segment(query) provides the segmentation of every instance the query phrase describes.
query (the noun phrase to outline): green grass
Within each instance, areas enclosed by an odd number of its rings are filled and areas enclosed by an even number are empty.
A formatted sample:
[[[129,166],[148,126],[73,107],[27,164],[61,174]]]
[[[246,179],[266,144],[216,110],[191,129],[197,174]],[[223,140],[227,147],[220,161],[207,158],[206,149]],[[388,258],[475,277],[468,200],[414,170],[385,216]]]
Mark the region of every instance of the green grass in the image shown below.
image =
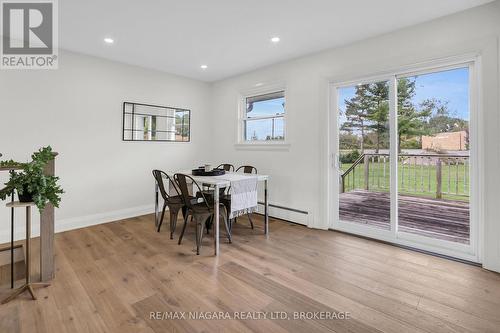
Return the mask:
[[[436,186],[437,182],[435,165],[414,165],[402,164],[401,161],[398,165],[398,188],[400,194],[406,194],[410,195],[434,198],[436,197]],[[443,162],[442,167],[442,199],[469,201],[469,185],[470,179],[468,175],[469,167],[462,164],[449,166]],[[385,166],[385,176],[384,173],[384,163],[369,163],[369,190],[378,191],[389,191],[389,160],[387,159]],[[365,189],[364,168],[366,166],[362,163],[355,167],[354,174],[354,178],[352,171],[346,180],[345,191],[347,192],[354,189]],[[342,164],[341,170],[346,171],[352,164]],[[446,195],[444,192],[450,192]]]

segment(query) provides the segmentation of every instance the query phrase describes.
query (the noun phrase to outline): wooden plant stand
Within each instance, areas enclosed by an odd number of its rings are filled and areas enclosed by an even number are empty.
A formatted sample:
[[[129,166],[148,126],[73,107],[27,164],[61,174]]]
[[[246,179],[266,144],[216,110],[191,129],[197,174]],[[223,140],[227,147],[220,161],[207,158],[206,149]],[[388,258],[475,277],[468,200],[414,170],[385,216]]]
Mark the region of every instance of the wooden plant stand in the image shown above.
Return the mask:
[[[25,283],[20,287],[15,290],[11,295],[4,299],[1,303],[4,304],[14,299],[21,294],[26,291],[30,293],[33,300],[37,300],[33,289],[37,287],[45,287],[50,285],[50,283],[36,282],[31,282],[31,264],[30,260],[31,240],[31,208],[35,204],[32,202],[17,202],[9,202],[6,206],[10,208],[26,208],[26,246],[25,244],[26,252],[25,262],[26,264]]]

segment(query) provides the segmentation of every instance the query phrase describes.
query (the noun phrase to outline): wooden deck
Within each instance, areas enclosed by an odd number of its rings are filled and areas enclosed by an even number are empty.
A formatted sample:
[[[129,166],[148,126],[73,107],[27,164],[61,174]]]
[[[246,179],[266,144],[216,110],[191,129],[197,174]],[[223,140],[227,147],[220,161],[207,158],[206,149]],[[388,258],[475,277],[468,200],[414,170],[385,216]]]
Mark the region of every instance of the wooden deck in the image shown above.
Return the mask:
[[[469,243],[469,203],[460,201],[444,200],[411,196],[399,195],[399,230],[429,237],[467,244]],[[389,230],[390,224],[390,202],[389,193],[357,190],[340,194],[340,220],[359,223]]]

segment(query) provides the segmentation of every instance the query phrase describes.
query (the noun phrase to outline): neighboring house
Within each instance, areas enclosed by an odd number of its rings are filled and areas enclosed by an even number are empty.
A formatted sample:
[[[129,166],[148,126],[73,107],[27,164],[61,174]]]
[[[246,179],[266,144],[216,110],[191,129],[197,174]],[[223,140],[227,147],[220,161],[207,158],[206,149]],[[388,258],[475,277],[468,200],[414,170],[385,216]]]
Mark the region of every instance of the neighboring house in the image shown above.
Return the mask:
[[[434,136],[422,136],[422,149],[427,150],[432,150],[436,151],[445,150],[467,150],[467,131],[459,131],[457,132],[452,132],[440,133]]]

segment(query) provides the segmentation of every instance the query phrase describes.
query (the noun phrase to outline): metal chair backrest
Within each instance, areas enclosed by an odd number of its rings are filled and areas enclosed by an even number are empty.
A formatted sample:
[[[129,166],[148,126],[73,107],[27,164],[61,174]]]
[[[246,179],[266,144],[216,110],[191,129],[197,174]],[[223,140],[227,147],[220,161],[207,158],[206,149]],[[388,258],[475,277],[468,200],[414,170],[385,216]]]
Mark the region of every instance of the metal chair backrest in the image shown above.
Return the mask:
[[[189,195],[188,183],[187,179],[189,179],[197,188],[207,208],[210,209],[210,207],[202,190],[198,183],[190,176],[185,174],[178,173],[174,175],[174,179],[178,186],[184,203],[188,208],[192,208],[194,204],[193,204],[192,200],[198,201],[194,199]]]
[[[167,202],[172,195],[170,195],[169,191],[166,190],[165,185],[163,179],[164,178],[168,179],[169,185],[169,190],[170,188],[170,184],[172,185],[175,190],[176,194],[176,195],[180,195],[179,190],[176,184],[173,179],[164,172],[160,170],[153,170],[152,172],[155,179],[158,185],[161,194],[164,200]]]
[[[258,174],[257,168],[247,165],[243,165],[245,166],[241,166],[235,170],[237,171],[235,172],[239,172],[242,168],[243,170],[243,172],[247,174],[254,174],[252,173]]]
[[[221,168],[225,170],[226,171],[234,172],[235,168],[234,165],[226,163],[224,163],[217,166],[217,169],[220,169]]]

